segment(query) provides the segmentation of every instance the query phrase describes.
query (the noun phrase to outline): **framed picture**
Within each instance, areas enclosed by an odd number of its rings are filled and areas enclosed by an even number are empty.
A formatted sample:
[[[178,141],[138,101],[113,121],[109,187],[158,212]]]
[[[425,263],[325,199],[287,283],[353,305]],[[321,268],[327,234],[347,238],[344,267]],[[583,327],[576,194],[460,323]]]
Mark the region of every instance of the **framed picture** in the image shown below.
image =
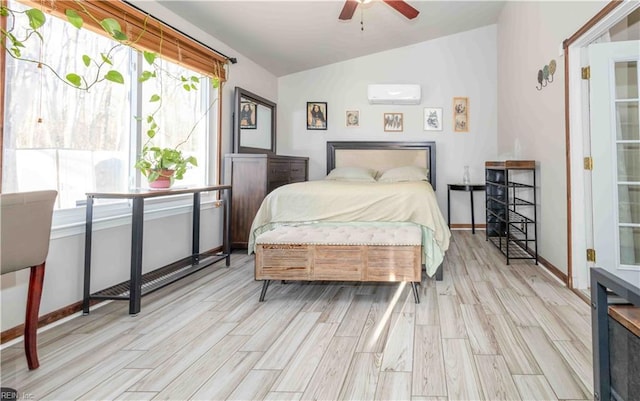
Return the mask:
[[[327,102],[307,102],[307,130],[327,130]]]
[[[384,132],[403,132],[403,113],[384,113]]]
[[[241,101],[240,118],[240,129],[257,129],[257,112],[256,103],[248,101]]]
[[[424,131],[442,131],[443,127],[443,123],[442,119],[443,109],[441,108],[424,108]]]
[[[347,110],[345,116],[346,120],[346,127],[359,127],[359,110]]]
[[[467,97],[453,97],[453,116],[454,132],[469,132],[469,102]]]

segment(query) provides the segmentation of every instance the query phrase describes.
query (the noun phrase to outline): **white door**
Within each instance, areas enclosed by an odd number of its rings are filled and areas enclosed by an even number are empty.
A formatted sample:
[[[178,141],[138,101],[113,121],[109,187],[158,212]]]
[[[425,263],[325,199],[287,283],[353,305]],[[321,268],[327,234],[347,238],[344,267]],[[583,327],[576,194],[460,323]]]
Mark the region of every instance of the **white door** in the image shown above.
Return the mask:
[[[589,45],[589,62],[591,70],[590,95],[591,150],[594,166],[592,180],[593,218],[593,240],[596,253],[596,266],[604,268],[635,285],[640,285],[640,131],[639,88],[640,40]]]

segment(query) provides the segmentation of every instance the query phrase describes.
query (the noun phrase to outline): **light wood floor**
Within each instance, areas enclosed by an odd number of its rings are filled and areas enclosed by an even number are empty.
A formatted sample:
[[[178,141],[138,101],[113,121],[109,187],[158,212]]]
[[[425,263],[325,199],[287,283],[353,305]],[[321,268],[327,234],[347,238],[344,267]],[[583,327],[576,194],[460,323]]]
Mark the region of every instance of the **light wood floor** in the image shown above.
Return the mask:
[[[127,302],[114,302],[39,334],[40,369],[28,372],[21,343],[2,350],[1,386],[14,388],[32,399],[73,400],[344,400],[592,400],[592,377],[589,307],[540,268],[526,263],[507,266],[499,252],[484,240],[484,233],[456,232],[446,257],[444,282],[423,278],[420,304],[415,306],[409,285],[396,284],[318,283],[314,284],[272,283],[265,303],[257,303],[261,284],[253,280],[253,258],[242,253],[234,254],[232,266],[207,269],[143,298],[141,314],[129,317]]]

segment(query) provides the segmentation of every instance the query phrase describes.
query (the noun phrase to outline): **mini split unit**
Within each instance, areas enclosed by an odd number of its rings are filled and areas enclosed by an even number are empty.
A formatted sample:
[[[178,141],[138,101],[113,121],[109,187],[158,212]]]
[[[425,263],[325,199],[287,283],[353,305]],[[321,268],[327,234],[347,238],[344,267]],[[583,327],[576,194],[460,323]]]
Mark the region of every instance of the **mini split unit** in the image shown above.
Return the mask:
[[[401,104],[405,105],[414,104],[419,104],[421,100],[421,89],[420,85],[414,84],[372,84],[368,86],[368,99],[370,104]]]

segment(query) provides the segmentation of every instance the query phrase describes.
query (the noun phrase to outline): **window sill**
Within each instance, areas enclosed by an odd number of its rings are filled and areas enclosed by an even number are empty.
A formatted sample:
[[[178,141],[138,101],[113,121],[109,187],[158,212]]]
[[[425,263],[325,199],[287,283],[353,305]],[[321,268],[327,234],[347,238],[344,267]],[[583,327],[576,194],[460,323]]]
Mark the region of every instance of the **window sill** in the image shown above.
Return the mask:
[[[131,224],[131,211],[130,207],[120,204],[118,208],[123,210],[119,213],[113,213],[108,216],[98,217],[94,215],[93,224],[93,232],[97,231],[109,229],[117,227],[126,226]],[[193,208],[191,203],[171,204],[167,203],[163,204],[157,204],[145,211],[144,216],[144,221],[155,220],[183,214],[190,214]],[[57,239],[85,234],[85,226],[86,222],[84,218],[82,220],[66,224],[54,224],[51,231],[51,239]],[[212,199],[201,203],[201,211],[218,208],[222,205],[223,201]],[[74,212],[82,212],[83,217],[86,211],[85,207],[75,208]]]

